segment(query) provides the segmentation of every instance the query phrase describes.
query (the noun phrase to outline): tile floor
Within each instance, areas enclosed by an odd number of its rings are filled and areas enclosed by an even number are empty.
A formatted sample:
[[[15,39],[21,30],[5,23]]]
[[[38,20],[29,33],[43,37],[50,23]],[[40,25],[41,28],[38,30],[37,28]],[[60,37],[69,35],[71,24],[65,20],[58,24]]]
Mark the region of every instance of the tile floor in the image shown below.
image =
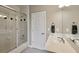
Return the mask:
[[[45,50],[42,50],[34,48],[32,48],[28,47],[28,48],[21,52],[24,53],[53,53]]]

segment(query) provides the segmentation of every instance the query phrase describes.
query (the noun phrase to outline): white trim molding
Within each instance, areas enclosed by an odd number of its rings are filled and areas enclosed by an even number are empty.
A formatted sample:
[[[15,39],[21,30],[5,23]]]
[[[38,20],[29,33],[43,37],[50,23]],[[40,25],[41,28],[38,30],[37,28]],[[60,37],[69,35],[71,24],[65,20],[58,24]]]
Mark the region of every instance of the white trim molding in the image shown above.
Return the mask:
[[[26,41],[25,43],[24,43],[18,47],[8,53],[20,53],[25,49],[29,46],[28,45]]]

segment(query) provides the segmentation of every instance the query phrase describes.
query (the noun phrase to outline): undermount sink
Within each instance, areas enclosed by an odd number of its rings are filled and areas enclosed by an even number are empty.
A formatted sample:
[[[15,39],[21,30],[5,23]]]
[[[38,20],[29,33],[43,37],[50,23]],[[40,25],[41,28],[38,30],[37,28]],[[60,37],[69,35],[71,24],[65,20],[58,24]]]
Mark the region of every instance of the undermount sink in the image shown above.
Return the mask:
[[[50,35],[49,38],[51,40],[55,43],[65,43],[65,41],[63,37],[59,36],[54,36]]]
[[[75,39],[74,42],[79,48],[79,39]]]
[[[75,39],[71,40],[71,41],[79,47],[79,39]]]

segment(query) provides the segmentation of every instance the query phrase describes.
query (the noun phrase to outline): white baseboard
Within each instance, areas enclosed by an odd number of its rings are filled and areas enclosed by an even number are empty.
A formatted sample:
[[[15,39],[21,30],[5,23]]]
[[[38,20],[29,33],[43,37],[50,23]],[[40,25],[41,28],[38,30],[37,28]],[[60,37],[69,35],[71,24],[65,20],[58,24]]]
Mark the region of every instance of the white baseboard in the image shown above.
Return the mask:
[[[32,46],[32,45],[28,45],[28,47],[33,48],[40,49]],[[39,50],[47,50],[46,47],[42,49]]]
[[[33,48],[32,45],[28,45],[28,47]]]
[[[24,43],[18,47],[8,53],[20,53],[21,52],[28,47],[28,45],[26,41],[25,43]]]

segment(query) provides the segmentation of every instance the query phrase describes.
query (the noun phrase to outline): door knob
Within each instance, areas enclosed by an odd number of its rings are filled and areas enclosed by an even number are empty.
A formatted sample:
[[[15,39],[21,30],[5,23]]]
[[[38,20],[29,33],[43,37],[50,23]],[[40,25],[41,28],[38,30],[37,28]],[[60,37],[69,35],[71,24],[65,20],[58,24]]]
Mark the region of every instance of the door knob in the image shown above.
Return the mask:
[[[41,33],[43,35],[46,33]]]

